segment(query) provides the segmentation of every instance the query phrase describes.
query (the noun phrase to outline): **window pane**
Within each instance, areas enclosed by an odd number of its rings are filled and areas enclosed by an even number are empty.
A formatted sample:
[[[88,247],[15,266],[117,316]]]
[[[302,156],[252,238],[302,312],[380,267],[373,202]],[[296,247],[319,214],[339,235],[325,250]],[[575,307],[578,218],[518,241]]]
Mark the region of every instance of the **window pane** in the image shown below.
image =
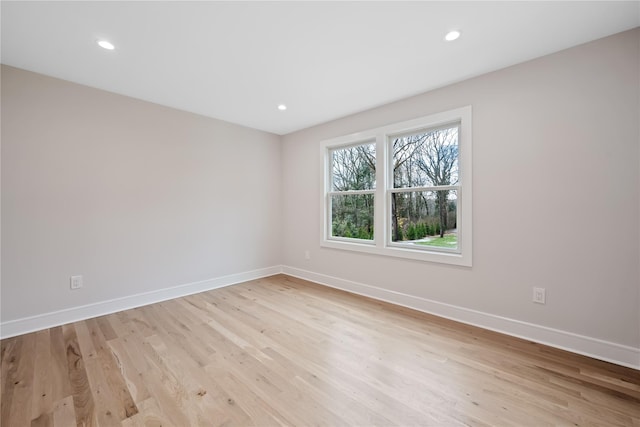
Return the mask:
[[[332,150],[331,154],[332,182],[332,191],[361,190],[375,189],[375,143],[369,143],[352,147]]]
[[[374,208],[374,194],[344,195],[331,195],[331,235],[335,237],[342,237],[373,240]]]
[[[393,242],[403,243],[414,246],[418,245],[427,248],[433,248],[437,247],[453,249],[458,249],[457,228],[457,190],[443,190],[441,191],[434,191],[391,193],[391,199],[392,208],[391,217],[392,221],[391,228]]]
[[[419,132],[414,134],[397,137],[392,137],[393,145],[393,184],[394,188],[449,185],[456,185],[458,181],[458,124],[448,127]]]

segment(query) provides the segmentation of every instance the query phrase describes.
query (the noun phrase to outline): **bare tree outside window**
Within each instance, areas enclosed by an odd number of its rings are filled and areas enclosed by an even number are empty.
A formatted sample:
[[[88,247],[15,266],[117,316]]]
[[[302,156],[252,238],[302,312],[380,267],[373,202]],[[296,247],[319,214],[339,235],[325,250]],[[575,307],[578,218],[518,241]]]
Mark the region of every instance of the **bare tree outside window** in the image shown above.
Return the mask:
[[[336,149],[331,152],[332,189],[331,200],[331,235],[337,237],[354,238],[368,240],[372,240],[374,235],[374,198],[376,170],[375,165],[375,144],[369,143],[352,147]]]
[[[458,126],[454,125],[393,138],[393,189],[391,196],[392,241],[397,242],[418,240],[417,244],[440,246],[453,248],[457,247],[456,228],[457,190],[449,188],[438,189],[438,187],[450,187],[458,184]],[[441,240],[430,239],[430,236],[439,236]]]
[[[391,193],[391,215],[392,241],[456,248],[457,190],[449,188],[438,188],[455,186],[458,182],[458,125],[453,125],[400,136],[392,138],[393,186]],[[374,197],[376,170],[375,143],[369,143],[331,150],[332,191],[331,197],[331,235],[336,237],[373,240],[374,212]],[[439,240],[430,237],[439,236]]]

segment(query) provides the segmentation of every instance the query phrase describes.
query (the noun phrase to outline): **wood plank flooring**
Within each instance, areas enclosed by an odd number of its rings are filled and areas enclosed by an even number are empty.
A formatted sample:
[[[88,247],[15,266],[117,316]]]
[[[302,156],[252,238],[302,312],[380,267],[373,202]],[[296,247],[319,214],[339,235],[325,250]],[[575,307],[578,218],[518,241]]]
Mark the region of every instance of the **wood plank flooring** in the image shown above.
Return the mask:
[[[277,425],[316,426],[419,426],[530,426],[565,425],[640,426],[640,372],[383,303],[280,275],[3,340],[1,344],[1,426],[266,426]]]

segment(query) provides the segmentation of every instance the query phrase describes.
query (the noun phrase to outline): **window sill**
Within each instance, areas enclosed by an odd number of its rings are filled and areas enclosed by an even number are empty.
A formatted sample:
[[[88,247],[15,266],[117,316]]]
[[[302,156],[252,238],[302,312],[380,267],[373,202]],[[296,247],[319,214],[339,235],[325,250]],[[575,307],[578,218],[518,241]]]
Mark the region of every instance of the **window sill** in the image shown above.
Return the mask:
[[[472,262],[471,257],[460,253],[410,249],[397,246],[390,246],[380,247],[376,246],[374,242],[366,243],[323,239],[321,242],[321,247],[364,253],[382,256],[401,258],[412,260],[430,262],[468,267],[472,267]]]

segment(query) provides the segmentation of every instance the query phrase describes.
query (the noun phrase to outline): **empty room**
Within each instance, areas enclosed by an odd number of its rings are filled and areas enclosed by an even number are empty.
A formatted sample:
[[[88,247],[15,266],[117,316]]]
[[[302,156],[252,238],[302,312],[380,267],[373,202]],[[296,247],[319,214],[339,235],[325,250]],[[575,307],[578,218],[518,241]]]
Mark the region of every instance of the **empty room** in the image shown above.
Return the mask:
[[[1,1],[1,142],[0,426],[640,426],[640,1],[467,2],[397,1],[227,1]]]

